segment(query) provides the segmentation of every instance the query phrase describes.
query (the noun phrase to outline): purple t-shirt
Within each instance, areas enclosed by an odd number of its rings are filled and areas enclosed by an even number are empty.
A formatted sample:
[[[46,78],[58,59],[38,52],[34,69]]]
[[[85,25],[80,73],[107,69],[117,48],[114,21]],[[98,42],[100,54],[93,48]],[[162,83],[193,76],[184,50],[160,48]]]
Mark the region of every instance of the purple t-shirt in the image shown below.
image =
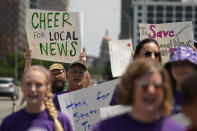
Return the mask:
[[[63,91],[53,95],[52,98],[54,104],[56,108],[56,110],[60,111],[60,107],[57,96],[61,94],[68,93],[70,91],[66,90],[64,91]]]
[[[100,123],[96,124],[93,130],[94,131],[183,131],[185,130],[184,127],[176,123],[169,118],[165,117],[163,117],[156,121],[149,123],[145,123],[138,121],[134,119],[128,114],[125,114],[117,116],[101,121]]]
[[[172,111],[171,113],[171,116],[176,115],[179,113],[181,113],[181,102],[180,93],[179,92],[175,90],[174,92],[173,90],[173,96],[175,104],[174,102],[173,106]]]
[[[49,115],[47,110],[44,110],[43,112],[35,114],[29,113],[23,109],[22,109],[10,115],[5,118],[2,123],[0,127],[0,131],[54,131],[55,129],[54,125],[54,121],[52,119]],[[58,119],[60,122],[64,130],[65,131],[73,131],[69,120],[65,115],[58,111]]]

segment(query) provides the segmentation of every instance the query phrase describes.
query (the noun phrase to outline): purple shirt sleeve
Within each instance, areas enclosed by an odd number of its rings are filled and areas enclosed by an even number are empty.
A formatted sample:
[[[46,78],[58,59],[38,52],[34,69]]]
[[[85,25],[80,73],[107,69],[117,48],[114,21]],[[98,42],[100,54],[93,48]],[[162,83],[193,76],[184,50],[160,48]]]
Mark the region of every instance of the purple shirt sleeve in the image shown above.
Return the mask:
[[[61,123],[63,127],[64,131],[73,131],[72,125],[71,124],[69,118],[62,113],[60,112],[58,112],[58,119]]]
[[[52,99],[57,111],[61,111],[60,108],[59,102],[58,101],[58,97],[56,96],[66,93],[70,92],[66,90],[67,91],[63,91],[59,93],[53,95],[52,98]]]

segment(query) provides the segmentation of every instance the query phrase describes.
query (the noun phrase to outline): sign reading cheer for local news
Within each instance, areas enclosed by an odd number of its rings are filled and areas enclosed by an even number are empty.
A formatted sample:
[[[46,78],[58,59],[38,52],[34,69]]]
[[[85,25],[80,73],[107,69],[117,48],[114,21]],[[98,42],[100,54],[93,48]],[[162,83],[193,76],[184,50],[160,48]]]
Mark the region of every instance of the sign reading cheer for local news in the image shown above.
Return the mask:
[[[95,124],[100,120],[101,120],[100,112],[100,108],[103,107],[109,106],[113,93],[117,83],[119,82],[119,78],[115,80],[110,81],[97,85],[98,86],[93,86],[72,92],[64,94],[58,95],[58,100],[60,105],[61,111],[62,112],[66,114],[70,119],[75,128],[76,131],[90,131]]]
[[[190,22],[180,22],[174,23],[156,24],[139,24],[140,36],[140,40],[142,40],[146,38],[151,38],[156,39],[159,45],[162,59],[162,63],[164,64],[169,61],[169,52],[170,48],[175,48],[184,45],[189,46],[193,46],[193,38],[192,25],[192,21],[188,21]]]
[[[71,63],[77,60],[79,60],[79,56],[82,50],[83,46],[83,17],[82,13],[67,12],[57,11],[39,10],[33,9],[27,9],[26,24],[26,30],[29,47],[30,51],[31,49],[31,54],[32,58],[40,59],[44,60]]]
[[[122,75],[124,73],[133,57],[132,56],[131,54],[133,50],[132,42],[131,39],[127,39],[129,40],[124,40],[110,41],[109,44],[109,48],[110,60],[111,66],[113,77],[118,77]]]

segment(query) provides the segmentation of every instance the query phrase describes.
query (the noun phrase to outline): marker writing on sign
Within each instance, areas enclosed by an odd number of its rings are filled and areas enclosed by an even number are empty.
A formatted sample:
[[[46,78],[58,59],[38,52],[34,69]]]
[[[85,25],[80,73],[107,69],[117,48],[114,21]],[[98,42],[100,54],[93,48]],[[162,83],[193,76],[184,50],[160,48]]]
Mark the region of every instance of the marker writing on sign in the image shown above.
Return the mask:
[[[41,43],[40,41],[40,51],[41,55],[52,56],[60,55],[61,56],[76,56],[77,51],[75,50],[77,50],[76,47],[78,44],[78,42],[76,41],[71,41],[69,44],[69,41],[65,41],[64,43],[62,42],[63,43],[55,42],[51,42]],[[71,47],[70,50],[68,50],[68,45],[72,46]]]
[[[103,95],[101,91],[98,91],[97,94],[97,98],[96,99],[97,101],[104,100],[110,96],[110,93],[109,92],[104,94]]]
[[[88,121],[85,121],[80,124],[84,127],[84,131],[86,131],[92,129],[94,125],[89,124]]]
[[[149,27],[153,34],[151,35],[149,32],[148,37],[153,39],[157,37],[163,38],[163,35],[165,37],[170,36],[168,37],[173,37],[174,35],[174,31],[173,30],[165,31],[159,31],[157,32],[153,29],[157,27],[154,25],[150,25],[150,27]]]
[[[72,26],[72,23],[68,21],[69,19],[69,13],[63,12],[64,13],[60,12],[55,12],[41,13],[35,12],[32,14],[31,21],[32,27],[35,29],[39,28],[41,29],[45,29],[49,28],[48,29],[56,27],[56,28],[59,27],[63,27],[63,28],[67,25]]]
[[[70,99],[65,99],[66,104],[67,106],[66,105],[66,110],[70,111],[71,110],[77,109],[88,105],[86,101],[82,99],[82,100],[75,102],[72,101],[70,97],[68,98]],[[67,101],[68,100],[70,101]]]
[[[73,117],[75,122],[76,123],[82,119],[88,119],[88,118],[93,116],[94,115],[98,115],[100,111],[99,109],[94,109],[96,110],[91,110],[84,113],[82,112],[77,112],[73,113]]]
[[[55,41],[60,40],[78,40],[78,38],[76,36],[75,31],[71,32],[67,31],[66,33],[63,31],[59,32],[49,32],[49,35],[50,41],[54,41],[55,39]]]
[[[174,36],[176,37],[180,36],[178,35],[180,34],[190,26],[188,25],[184,27],[184,28],[177,32],[178,33]]]

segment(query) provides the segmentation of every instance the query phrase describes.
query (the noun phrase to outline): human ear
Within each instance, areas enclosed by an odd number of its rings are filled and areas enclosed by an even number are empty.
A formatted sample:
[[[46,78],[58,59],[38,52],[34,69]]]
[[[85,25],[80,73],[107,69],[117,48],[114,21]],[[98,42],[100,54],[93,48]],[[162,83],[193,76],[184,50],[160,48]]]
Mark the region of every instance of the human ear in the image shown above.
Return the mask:
[[[51,88],[51,86],[49,85],[47,85],[47,92],[50,92]]]

